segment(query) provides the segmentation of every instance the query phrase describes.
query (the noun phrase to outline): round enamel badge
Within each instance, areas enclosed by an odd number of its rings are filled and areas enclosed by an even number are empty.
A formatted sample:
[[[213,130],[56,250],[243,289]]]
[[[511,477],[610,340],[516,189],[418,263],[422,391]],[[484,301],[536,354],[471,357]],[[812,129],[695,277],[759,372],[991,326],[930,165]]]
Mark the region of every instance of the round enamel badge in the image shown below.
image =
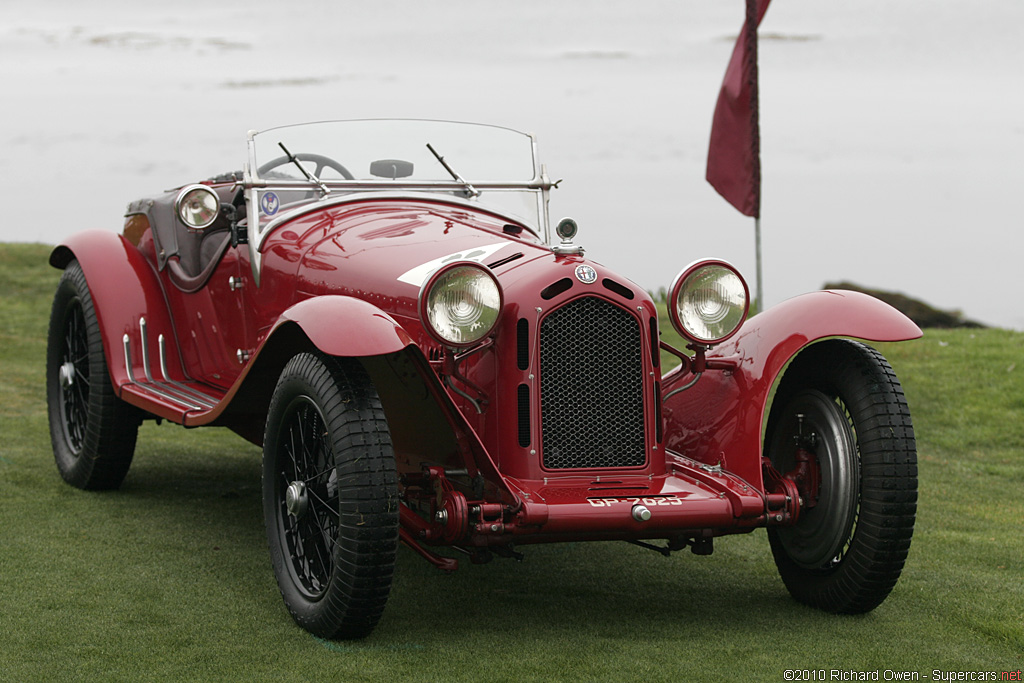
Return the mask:
[[[595,282],[597,278],[597,272],[590,266],[581,264],[575,268],[575,275],[579,281],[585,284],[591,284]]]
[[[276,214],[280,207],[280,201],[278,196],[274,192],[268,191],[263,193],[260,199],[260,207],[265,215],[270,216]]]

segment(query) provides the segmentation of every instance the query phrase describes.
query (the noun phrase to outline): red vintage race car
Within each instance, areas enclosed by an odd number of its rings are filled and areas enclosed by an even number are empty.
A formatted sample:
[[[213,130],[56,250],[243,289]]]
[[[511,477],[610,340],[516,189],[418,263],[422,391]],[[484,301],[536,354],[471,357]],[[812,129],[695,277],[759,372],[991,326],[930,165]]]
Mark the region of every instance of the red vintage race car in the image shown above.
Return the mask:
[[[53,250],[49,262],[64,271],[52,306],[47,355],[47,398],[54,455],[62,478],[81,489],[116,489],[128,472],[141,420],[160,418],[190,427],[221,424],[263,448],[263,509],[271,559],[286,606],[298,624],[319,636],[349,638],[368,635],[385,610],[400,541],[442,570],[456,570],[453,550],[475,562],[518,556],[523,545],[561,541],[624,540],[667,553],[683,549],[710,555],[715,537],[766,527],[780,575],[795,599],[832,612],[867,612],[885,600],[901,573],[913,530],[916,506],[916,444],[904,393],[886,360],[868,345],[840,337],[885,341],[916,339],[921,331],[893,308],[857,293],[826,291],[799,296],[747,320],[748,290],[740,274],[724,260],[703,260],[682,268],[669,293],[670,323],[687,342],[682,350],[661,342],[657,308],[646,290],[585,256],[571,218],[550,226],[546,204],[554,184],[538,162],[533,137],[506,128],[435,121],[369,120],[319,123],[250,132],[245,170],[130,203],[122,234],[100,231],[79,233]],[[678,356],[680,365],[663,373],[661,351]]]

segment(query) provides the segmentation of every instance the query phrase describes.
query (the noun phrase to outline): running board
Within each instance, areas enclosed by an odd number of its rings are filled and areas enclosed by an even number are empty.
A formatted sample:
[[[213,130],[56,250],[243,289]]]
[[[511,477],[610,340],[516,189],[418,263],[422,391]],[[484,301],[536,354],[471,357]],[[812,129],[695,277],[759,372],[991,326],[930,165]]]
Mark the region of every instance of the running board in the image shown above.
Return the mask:
[[[220,399],[170,378],[167,370],[166,353],[166,340],[162,333],[158,337],[160,373],[164,379],[155,379],[151,367],[148,349],[147,320],[143,317],[139,320],[143,368],[145,380],[134,376],[130,344],[130,336],[126,333],[123,337],[124,359],[129,384],[171,403],[177,408],[185,412],[194,411],[205,412],[215,407]]]

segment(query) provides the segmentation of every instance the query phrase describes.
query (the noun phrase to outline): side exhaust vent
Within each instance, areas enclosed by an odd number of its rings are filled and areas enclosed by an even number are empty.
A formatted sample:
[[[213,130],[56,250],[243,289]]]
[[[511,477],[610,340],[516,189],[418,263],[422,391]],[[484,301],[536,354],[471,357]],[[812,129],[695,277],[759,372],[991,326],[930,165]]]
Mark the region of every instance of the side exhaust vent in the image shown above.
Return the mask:
[[[546,300],[549,300],[570,289],[573,285],[572,279],[568,278],[564,278],[544,288],[541,293],[541,297]]]
[[[660,339],[657,318],[652,316],[650,319],[650,343],[651,347],[652,363],[655,368],[660,368]]]
[[[631,290],[619,283],[610,279],[606,278],[602,280],[603,286],[607,289],[626,299],[631,300],[635,298],[634,294]]]
[[[662,443],[663,437],[663,422],[662,413],[661,390],[661,382],[655,382],[654,394],[655,406],[655,422],[656,432],[655,437],[658,444]]]
[[[530,390],[528,385],[524,383],[518,386],[518,442],[521,447],[526,448],[530,446],[531,440],[530,434],[531,430],[530,411]]]
[[[524,318],[520,318],[517,324],[517,366],[519,370],[526,370],[529,366],[529,321]]]

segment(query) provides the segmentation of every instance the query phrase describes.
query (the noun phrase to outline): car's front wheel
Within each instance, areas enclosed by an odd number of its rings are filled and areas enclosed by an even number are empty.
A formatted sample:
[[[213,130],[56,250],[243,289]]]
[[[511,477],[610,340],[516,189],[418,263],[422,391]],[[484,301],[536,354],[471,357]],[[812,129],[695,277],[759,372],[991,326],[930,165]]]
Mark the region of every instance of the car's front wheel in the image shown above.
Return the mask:
[[[100,490],[120,487],[133,458],[141,412],[118,398],[111,383],[95,306],[83,272],[77,261],[72,261],[66,268],[59,282],[52,306],[48,337],[46,371],[47,405],[52,446],[57,466],[63,478],[78,488]]]
[[[862,613],[872,610],[886,598],[899,578],[909,549],[915,521],[917,493],[917,473],[915,440],[908,407],[901,386],[887,361],[871,347],[846,340],[829,340],[808,348],[790,365],[781,381],[770,414],[765,442],[766,455],[780,474],[798,470],[798,453],[814,458],[816,474],[812,483],[804,482],[801,492],[805,507],[794,526],[769,528],[769,539],[778,570],[789,592],[800,602],[834,613]]]
[[[302,352],[290,360],[280,376],[269,409],[263,455],[263,508],[272,563],[284,602],[298,625],[323,638],[356,638],[368,635],[379,621],[389,594],[397,554],[399,509],[397,477],[389,430],[376,390],[359,362]]]

